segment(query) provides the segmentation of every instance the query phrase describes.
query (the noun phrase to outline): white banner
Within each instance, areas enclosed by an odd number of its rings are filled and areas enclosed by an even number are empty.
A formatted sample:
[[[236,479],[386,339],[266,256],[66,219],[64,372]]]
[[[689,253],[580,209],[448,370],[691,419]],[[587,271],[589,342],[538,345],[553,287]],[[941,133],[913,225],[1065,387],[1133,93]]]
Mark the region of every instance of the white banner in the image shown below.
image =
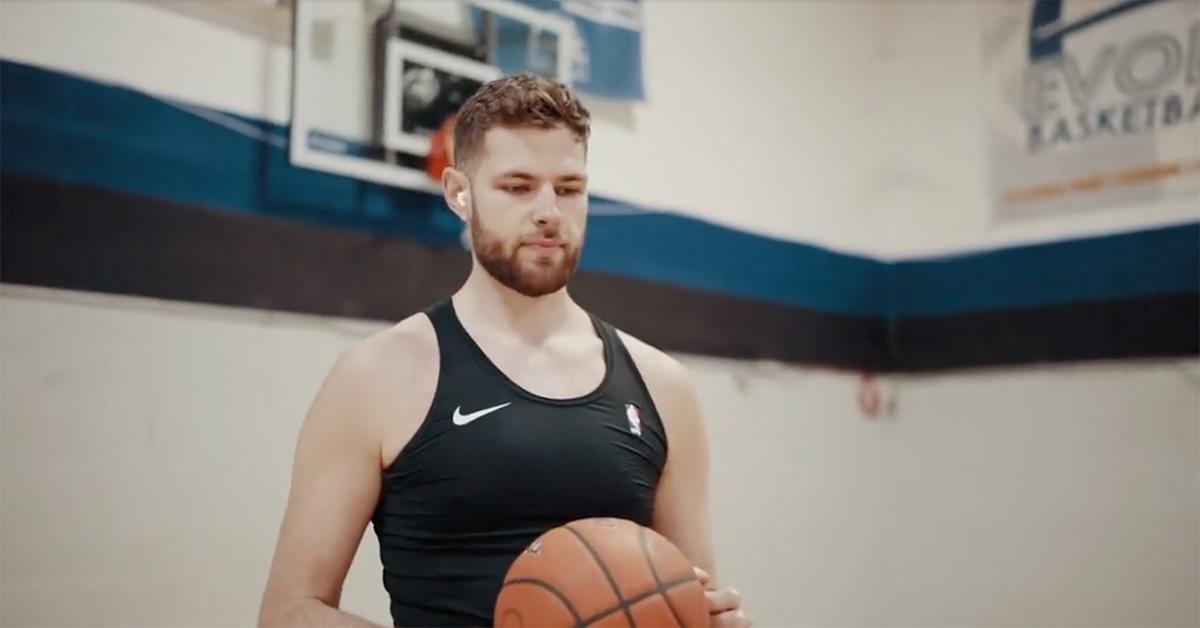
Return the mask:
[[[1048,215],[1145,204],[1175,198],[1194,198],[1200,206],[1200,3],[1196,0],[1026,0],[981,3],[986,91],[985,108],[989,134],[993,208],[996,221],[1013,221]]]

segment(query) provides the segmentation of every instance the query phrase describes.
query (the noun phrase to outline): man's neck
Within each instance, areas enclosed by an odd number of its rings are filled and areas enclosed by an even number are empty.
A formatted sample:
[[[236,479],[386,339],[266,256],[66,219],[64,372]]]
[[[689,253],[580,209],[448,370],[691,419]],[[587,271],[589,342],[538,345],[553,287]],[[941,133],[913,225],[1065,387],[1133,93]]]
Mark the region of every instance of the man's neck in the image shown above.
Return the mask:
[[[568,330],[586,319],[582,311],[569,295],[565,287],[553,293],[538,297],[530,297],[515,291],[500,283],[476,262],[467,280],[453,298],[455,309],[461,320],[468,320],[475,326],[484,326],[489,330],[496,330],[514,333],[524,341],[533,344],[538,344],[551,336]]]

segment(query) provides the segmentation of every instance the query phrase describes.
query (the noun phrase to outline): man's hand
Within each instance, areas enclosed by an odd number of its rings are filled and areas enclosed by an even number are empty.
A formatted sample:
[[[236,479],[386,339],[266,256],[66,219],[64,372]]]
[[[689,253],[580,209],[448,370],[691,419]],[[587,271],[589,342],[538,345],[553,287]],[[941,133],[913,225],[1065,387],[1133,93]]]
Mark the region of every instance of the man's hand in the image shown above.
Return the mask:
[[[709,626],[723,628],[747,628],[751,627],[751,621],[741,609],[741,596],[735,589],[727,588],[716,590],[711,583],[711,576],[701,568],[693,567],[694,571],[701,584],[706,590],[705,594],[709,609],[710,621]]]

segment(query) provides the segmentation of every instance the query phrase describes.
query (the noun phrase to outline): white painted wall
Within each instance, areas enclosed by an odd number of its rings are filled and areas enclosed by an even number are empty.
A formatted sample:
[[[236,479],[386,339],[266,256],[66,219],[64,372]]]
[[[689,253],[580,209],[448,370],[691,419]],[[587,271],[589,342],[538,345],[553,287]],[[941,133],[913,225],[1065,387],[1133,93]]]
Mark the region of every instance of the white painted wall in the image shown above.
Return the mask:
[[[722,578],[740,588],[760,626],[1000,626],[1195,625],[1200,619],[1200,362],[1196,360],[993,371],[899,380],[898,414],[891,420],[866,421],[855,408],[856,379],[849,374],[683,356],[697,382],[711,433],[716,541]],[[254,311],[5,286],[0,295],[2,542],[0,624],[16,626],[246,625],[253,622],[286,496],[292,451],[302,416],[321,379],[340,351],[378,325]],[[388,619],[374,534],[368,530],[346,586],[343,607],[382,622]]]
[[[287,120],[290,107],[290,51],[286,46],[273,44],[211,22],[144,2],[117,0],[6,0],[0,7],[0,57],[144,91],[154,95],[282,123]],[[231,5],[232,12],[242,0],[204,0],[208,3]]]
[[[0,441],[0,529],[0,626],[246,626],[255,621],[286,498],[298,425],[334,358],[358,336],[362,327],[320,319],[128,298],[5,286],[0,297],[0,412],[4,437]],[[344,604],[383,622],[389,617],[373,534],[366,537],[345,592]]]

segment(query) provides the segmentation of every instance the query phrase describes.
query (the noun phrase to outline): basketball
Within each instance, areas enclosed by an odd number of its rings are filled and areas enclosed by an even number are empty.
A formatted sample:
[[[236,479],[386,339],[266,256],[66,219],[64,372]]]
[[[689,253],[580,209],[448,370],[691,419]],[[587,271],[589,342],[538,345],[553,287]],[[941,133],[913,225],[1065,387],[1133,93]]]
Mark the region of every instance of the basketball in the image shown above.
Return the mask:
[[[574,521],[546,532],[526,548],[509,568],[496,604],[494,617],[495,625],[503,628],[585,626],[624,627],[707,626],[709,618],[703,589],[686,557],[668,540],[653,530],[624,519],[593,518]]]

